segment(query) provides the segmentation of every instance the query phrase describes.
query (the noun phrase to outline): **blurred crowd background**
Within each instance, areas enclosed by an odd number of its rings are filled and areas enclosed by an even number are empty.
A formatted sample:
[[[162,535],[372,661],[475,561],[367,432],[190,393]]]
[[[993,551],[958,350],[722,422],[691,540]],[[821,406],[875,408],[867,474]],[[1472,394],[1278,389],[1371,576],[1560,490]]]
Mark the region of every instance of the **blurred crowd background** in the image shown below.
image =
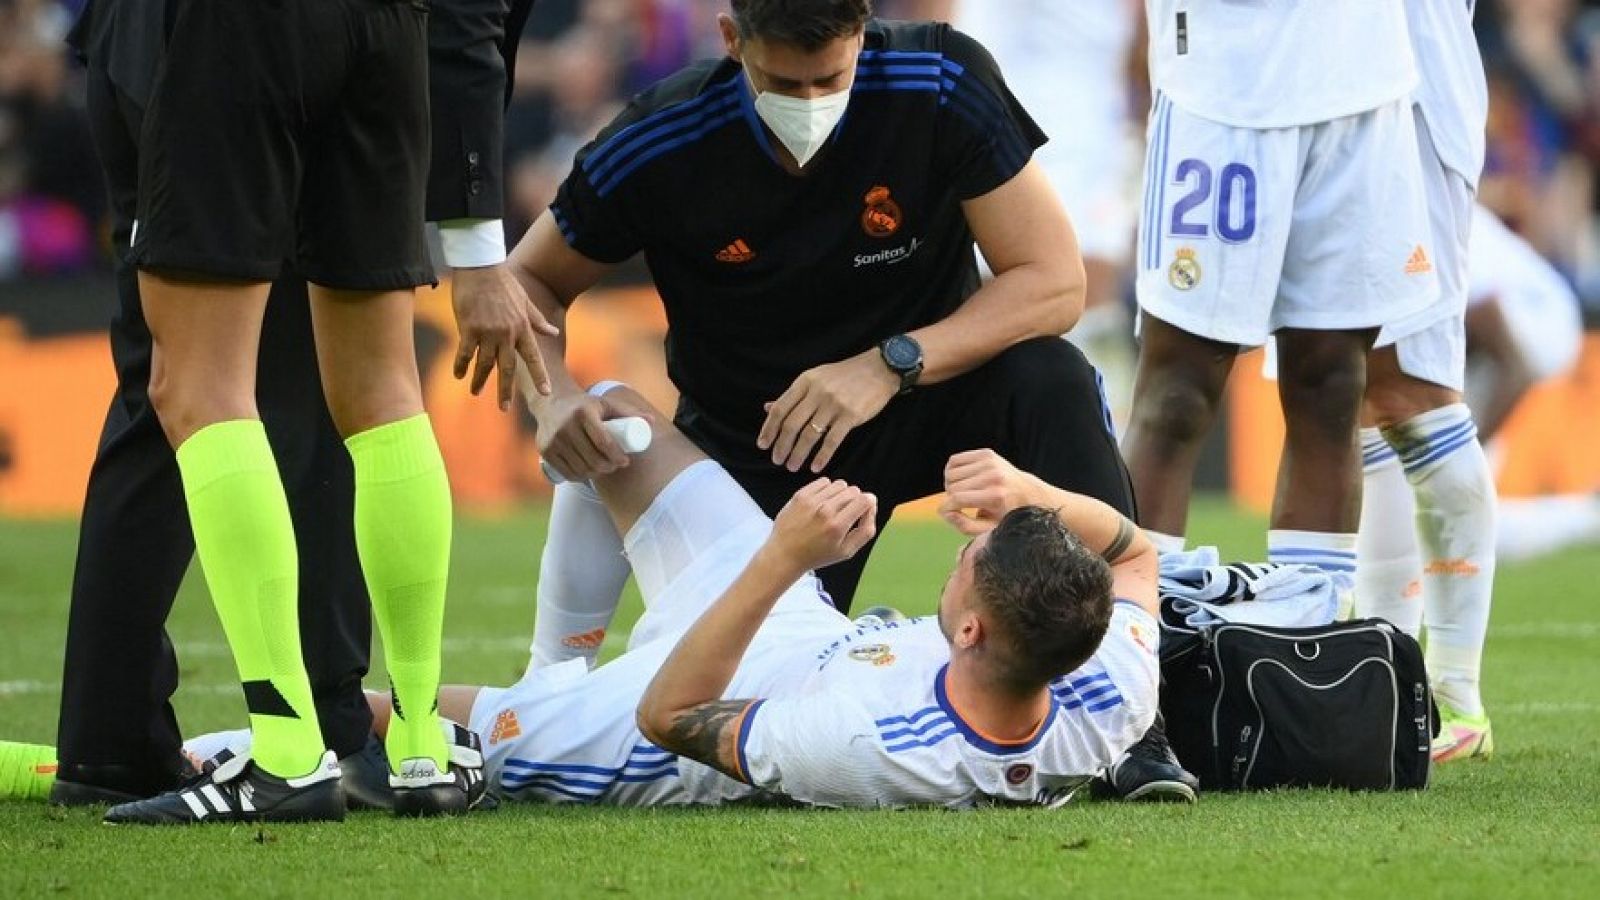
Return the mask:
[[[1484,200],[1571,279],[1592,314],[1600,305],[1600,185],[1594,176],[1600,157],[1600,0],[1484,0],[1477,24],[1491,79],[1492,106]],[[614,115],[628,96],[695,58],[722,53],[713,19],[725,0],[538,0],[523,39],[508,126],[510,154],[508,229],[514,239],[550,200],[575,151]],[[105,206],[82,108],[81,73],[62,41],[84,0],[0,0],[0,280],[37,279],[106,267]],[[1009,0],[878,0],[878,14],[888,18],[946,16],[961,3],[1005,3]],[[1144,90],[1130,81],[1123,90]]]

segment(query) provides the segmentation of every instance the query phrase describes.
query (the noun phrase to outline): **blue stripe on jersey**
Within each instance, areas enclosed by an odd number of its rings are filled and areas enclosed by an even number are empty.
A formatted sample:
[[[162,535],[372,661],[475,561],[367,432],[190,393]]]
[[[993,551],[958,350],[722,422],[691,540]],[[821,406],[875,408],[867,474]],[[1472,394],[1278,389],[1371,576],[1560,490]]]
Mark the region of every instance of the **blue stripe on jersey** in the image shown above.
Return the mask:
[[[880,738],[886,742],[910,736],[923,737],[940,728],[949,725],[951,720],[946,716],[941,715],[929,718],[919,725],[899,728],[891,730],[885,729],[880,731]]]
[[[923,738],[915,738],[884,747],[887,753],[898,753],[914,749],[934,746],[960,733],[960,729],[953,724],[948,724],[947,729]]]
[[[657,781],[669,777],[675,777],[679,775],[679,769],[675,766],[649,773],[635,774],[624,774],[617,779],[617,783],[647,783]]]
[[[1034,735],[1025,741],[1013,743],[1001,743],[986,738],[962,719],[949,699],[946,687],[949,667],[947,662],[935,676],[935,698],[941,708],[949,717],[953,726],[970,745],[986,753],[1003,756],[1024,753],[1034,749],[1043,739],[1053,725],[1060,706],[1053,692],[1050,695],[1050,707]],[[944,736],[937,736],[941,741]]]
[[[559,201],[554,201],[549,207],[560,232],[569,245],[573,244],[577,238],[576,232],[571,226],[567,216],[560,206]]]
[[[716,86],[702,94],[652,113],[623,129],[595,148],[583,162],[582,169],[593,177],[603,177],[604,173],[596,171],[602,166],[613,167],[620,157],[663,136],[683,129],[687,123],[704,118],[709,111],[730,99],[742,80],[735,78]]]
[[[602,197],[608,196],[630,175],[646,164],[673,150],[695,142],[741,117],[743,113],[739,102],[735,99],[718,107],[714,116],[695,120],[693,129],[671,139],[652,144],[649,148],[640,153],[629,162],[595,185],[596,193]]]
[[[935,705],[917,711],[907,716],[894,716],[875,720],[875,724],[881,727],[903,723],[909,724],[941,711],[939,706]]]

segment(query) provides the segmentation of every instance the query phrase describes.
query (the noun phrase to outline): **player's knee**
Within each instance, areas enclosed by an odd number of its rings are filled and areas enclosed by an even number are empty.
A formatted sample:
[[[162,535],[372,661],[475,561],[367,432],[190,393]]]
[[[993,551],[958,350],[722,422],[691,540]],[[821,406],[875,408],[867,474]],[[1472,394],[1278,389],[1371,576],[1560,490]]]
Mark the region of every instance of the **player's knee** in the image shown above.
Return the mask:
[[[1287,426],[1291,432],[1302,433],[1310,431],[1326,435],[1331,440],[1348,440],[1361,409],[1365,385],[1364,370],[1360,356],[1351,361],[1329,355],[1320,366],[1303,360],[1290,369],[1280,369],[1280,398]]]
[[[1146,382],[1133,406],[1131,427],[1136,428],[1148,439],[1160,444],[1176,446],[1193,444],[1204,439],[1209,431],[1216,413],[1218,398],[1202,384],[1179,373],[1172,372],[1145,378]]]
[[[238,396],[217,386],[178,379],[158,366],[152,373],[148,389],[149,401],[171,446],[178,447],[197,431],[214,423],[257,417],[253,398],[246,395]]]
[[[1362,424],[1385,427],[1402,423],[1421,414],[1459,401],[1459,394],[1450,389],[1406,376],[1386,377],[1369,371],[1369,377],[1364,389],[1361,414]]]
[[[604,401],[611,417],[642,417],[649,423],[654,440],[678,433],[671,416],[664,413],[630,385],[619,382],[603,382],[590,388],[591,393],[597,393]]]

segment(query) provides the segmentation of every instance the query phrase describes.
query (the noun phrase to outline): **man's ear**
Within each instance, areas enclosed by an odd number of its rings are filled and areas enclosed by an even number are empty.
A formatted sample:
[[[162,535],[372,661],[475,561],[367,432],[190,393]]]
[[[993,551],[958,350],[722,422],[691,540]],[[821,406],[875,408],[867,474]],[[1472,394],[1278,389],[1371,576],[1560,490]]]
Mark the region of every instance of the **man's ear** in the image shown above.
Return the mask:
[[[982,621],[976,612],[969,610],[962,615],[954,630],[953,643],[964,650],[972,650],[980,644],[984,637],[984,630]]]
[[[722,37],[727,55],[735,59],[741,59],[740,48],[740,40],[737,27],[733,19],[726,13],[719,13],[717,17],[718,26]]]

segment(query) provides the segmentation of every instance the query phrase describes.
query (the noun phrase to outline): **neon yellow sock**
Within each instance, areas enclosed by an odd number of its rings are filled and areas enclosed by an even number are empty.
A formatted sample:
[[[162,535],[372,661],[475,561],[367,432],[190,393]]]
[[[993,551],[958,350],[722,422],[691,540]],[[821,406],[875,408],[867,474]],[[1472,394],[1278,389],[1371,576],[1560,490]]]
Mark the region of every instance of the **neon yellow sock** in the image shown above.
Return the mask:
[[[48,797],[57,772],[57,755],[55,747],[17,742],[0,741],[0,800],[41,800]]]
[[[383,643],[395,704],[395,715],[385,736],[389,759],[396,772],[402,760],[428,757],[444,772],[449,752],[438,722],[436,703],[440,677],[442,632],[452,530],[452,500],[443,461],[428,418],[425,414],[383,425],[350,437],[346,443],[354,464],[356,490],[355,527],[357,545]]]
[[[242,683],[253,731],[252,757],[267,771],[280,777],[299,777],[318,768],[324,749],[300,645],[298,614],[298,571],[294,532],[281,480],[262,424],[256,420],[235,420],[210,425],[191,436],[176,450],[194,535],[203,570]]]

